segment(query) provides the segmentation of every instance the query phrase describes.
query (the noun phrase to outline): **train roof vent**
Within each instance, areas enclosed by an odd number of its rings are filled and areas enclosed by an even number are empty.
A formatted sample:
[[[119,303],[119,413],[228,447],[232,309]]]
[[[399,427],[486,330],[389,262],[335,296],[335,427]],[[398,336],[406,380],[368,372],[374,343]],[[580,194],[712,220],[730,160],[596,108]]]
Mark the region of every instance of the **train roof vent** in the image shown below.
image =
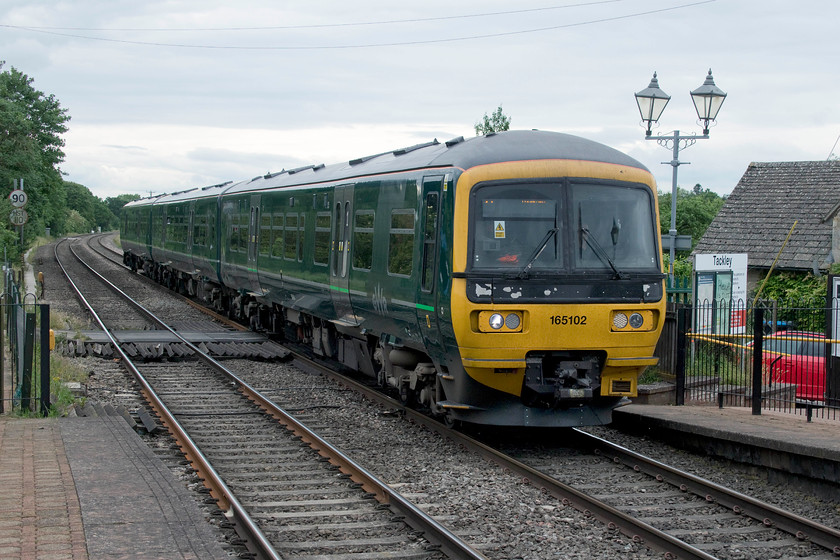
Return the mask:
[[[375,154],[359,158],[354,159],[349,161],[349,165],[354,166],[392,152],[383,152],[381,153]]]
[[[320,163],[320,164],[315,165],[312,167],[313,171],[317,171],[326,167],[324,163]]]
[[[399,149],[392,152],[394,156],[400,156],[413,151],[432,146],[440,144],[437,139],[433,139],[435,140],[429,142],[418,144],[404,148]]]
[[[192,188],[190,189],[183,190],[181,191],[177,191],[169,194],[171,195],[171,196],[183,194],[191,192],[195,190],[197,190],[197,188]]]
[[[201,188],[202,191],[210,190],[211,189],[221,187],[228,185],[232,183],[232,181],[227,181],[222,183],[221,183],[204,187]]]
[[[285,168],[279,172],[272,173],[268,173],[262,177],[265,179],[270,179],[286,172]],[[260,177],[255,178],[256,179]]]
[[[450,147],[458,144],[464,142],[464,138],[463,136],[459,136],[459,137],[451,139],[445,142],[446,147]]]
[[[315,165],[306,165],[308,166],[304,166],[297,168],[289,170],[288,173],[290,175],[296,174],[296,173],[311,169],[314,169]]]

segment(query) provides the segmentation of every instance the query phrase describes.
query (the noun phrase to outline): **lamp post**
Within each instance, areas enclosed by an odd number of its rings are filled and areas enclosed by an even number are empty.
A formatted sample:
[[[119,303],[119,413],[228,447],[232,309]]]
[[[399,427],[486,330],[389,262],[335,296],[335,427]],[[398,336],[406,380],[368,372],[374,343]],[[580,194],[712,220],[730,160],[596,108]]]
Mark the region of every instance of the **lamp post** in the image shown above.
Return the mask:
[[[646,140],[655,140],[660,145],[672,150],[672,160],[663,164],[673,166],[672,177],[671,218],[669,234],[670,242],[669,282],[673,288],[674,282],[674,269],[675,249],[677,232],[676,227],[677,178],[679,165],[690,163],[679,161],[679,151],[693,145],[698,139],[709,139],[709,123],[714,121],[727,94],[716,86],[710,69],[703,84],[690,93],[699,119],[703,125],[703,135],[680,135],[679,130],[674,130],[671,134],[652,136],[651,128],[653,123],[657,123],[671,97],[659,88],[656,72],[648,87],[635,94],[642,120],[646,125]]]

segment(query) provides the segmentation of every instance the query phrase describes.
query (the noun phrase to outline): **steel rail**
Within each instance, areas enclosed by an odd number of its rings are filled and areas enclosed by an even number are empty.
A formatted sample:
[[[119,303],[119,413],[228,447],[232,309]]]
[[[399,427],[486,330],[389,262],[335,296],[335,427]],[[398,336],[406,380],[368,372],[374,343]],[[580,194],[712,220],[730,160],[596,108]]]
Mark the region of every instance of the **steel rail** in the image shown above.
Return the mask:
[[[657,480],[667,482],[686,492],[690,492],[705,499],[731,509],[734,513],[750,517],[769,527],[774,527],[795,536],[799,540],[808,541],[832,551],[836,555],[840,555],[840,531],[784,510],[710,481],[672,467],[586,432],[576,430],[577,435],[585,442],[597,450],[610,454],[618,461],[636,470],[654,476]]]
[[[76,295],[112,343],[114,349],[120,356],[124,365],[132,374],[140,385],[144,395],[159,415],[163,422],[185,451],[186,456],[203,476],[205,485],[210,489],[211,495],[219,501],[219,507],[230,515],[236,524],[245,534],[241,535],[246,542],[246,546],[253,552],[271,560],[282,560],[282,556],[277,552],[220,476],[177,420],[172,414],[134,364],[128,355],[124,353],[117,341],[72,279],[58,256],[58,247],[64,240],[56,244],[54,252],[56,261]],[[130,300],[135,301],[93,270],[84,260],[79,259],[86,267]],[[143,308],[139,303],[135,302],[138,307]],[[71,245],[71,251],[77,256]]]
[[[439,422],[384,395],[378,391],[351,378],[345,376],[309,358],[296,353],[296,359],[304,368],[313,367],[357,391],[374,401],[396,409],[411,421],[433,430],[454,442],[492,461],[507,471],[517,474],[526,482],[553,496],[587,516],[595,517],[607,525],[609,529],[617,530],[639,543],[664,553],[667,559],[704,560],[717,560],[715,557],[625,513],[512,458],[462,433],[450,429]]]
[[[786,511],[688,473],[683,472],[580,430],[575,430],[579,435],[595,447],[615,454],[628,466],[639,469],[680,488],[731,509],[737,514],[746,515],[768,526],[773,526],[802,540],[807,540],[832,551],[836,555],[840,555],[840,531]],[[310,365],[363,393],[370,398],[399,409],[406,416],[464,445],[478,450],[486,456],[500,464],[515,460],[507,458],[481,443],[460,433],[449,430],[437,422],[387,397],[365,385],[332,370],[296,352],[297,360]],[[568,487],[570,496],[557,493],[556,498],[581,500],[581,506],[571,504],[581,511],[591,513],[594,507],[582,504],[591,498]],[[503,465],[529,479],[540,480],[547,476],[521,464],[513,468]],[[672,537],[662,533],[667,537],[661,550],[673,554],[674,550],[670,546]],[[694,548],[699,558],[714,558]],[[623,532],[634,538],[639,535]],[[652,546],[656,539],[648,539]],[[688,557],[679,553],[680,558]]]
[[[386,504],[396,513],[404,517],[409,526],[423,532],[424,537],[453,560],[486,560],[485,556],[471,547],[461,539],[337,448],[327,442],[230,370],[172,329],[140,304],[135,302],[141,311],[179,339],[206,364],[225,375],[240,391],[293,433],[298,436],[323,457],[346,473],[367,492],[373,494],[379,502]],[[95,271],[77,255],[80,261],[104,282],[112,285],[114,290],[130,300],[128,295]],[[233,502],[235,498],[220,477],[216,474],[224,489],[223,499]],[[144,388],[153,393],[152,389],[132,364],[133,372],[142,382]],[[190,450],[207,462],[193,443]],[[172,421],[187,438],[186,433],[173,417]],[[118,349],[118,345],[109,333],[109,337]],[[172,417],[161,401],[160,406]],[[120,355],[126,355],[120,350]]]

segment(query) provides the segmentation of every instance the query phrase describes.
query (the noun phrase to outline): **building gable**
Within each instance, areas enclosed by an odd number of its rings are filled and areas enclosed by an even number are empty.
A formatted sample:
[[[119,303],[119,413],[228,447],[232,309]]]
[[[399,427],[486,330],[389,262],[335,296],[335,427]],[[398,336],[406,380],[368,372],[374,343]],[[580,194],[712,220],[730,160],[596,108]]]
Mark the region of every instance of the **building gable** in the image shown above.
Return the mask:
[[[778,260],[776,268],[780,270],[826,270],[840,255],[832,255],[832,245],[840,242],[840,236],[835,230],[840,202],[840,161],[819,161],[751,163],[696,247],[695,253],[748,253],[750,268],[769,268],[776,258],[795,222],[796,226]]]

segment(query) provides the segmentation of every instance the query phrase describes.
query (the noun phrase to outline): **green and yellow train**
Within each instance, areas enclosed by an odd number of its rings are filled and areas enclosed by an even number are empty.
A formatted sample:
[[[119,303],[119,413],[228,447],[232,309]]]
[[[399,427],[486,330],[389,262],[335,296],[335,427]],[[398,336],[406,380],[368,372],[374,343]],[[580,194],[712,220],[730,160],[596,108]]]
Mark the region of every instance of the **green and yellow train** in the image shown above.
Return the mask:
[[[638,373],[658,361],[652,355],[664,321],[665,298],[655,181],[641,163],[609,147],[571,135],[539,131],[511,131],[472,138],[422,144],[329,166],[314,165],[225,184],[139,200],[126,205],[121,230],[125,264],[262,330],[308,346],[317,355],[336,360],[398,390],[402,398],[448,420],[488,425],[558,427],[609,423],[614,408],[636,394]]]

